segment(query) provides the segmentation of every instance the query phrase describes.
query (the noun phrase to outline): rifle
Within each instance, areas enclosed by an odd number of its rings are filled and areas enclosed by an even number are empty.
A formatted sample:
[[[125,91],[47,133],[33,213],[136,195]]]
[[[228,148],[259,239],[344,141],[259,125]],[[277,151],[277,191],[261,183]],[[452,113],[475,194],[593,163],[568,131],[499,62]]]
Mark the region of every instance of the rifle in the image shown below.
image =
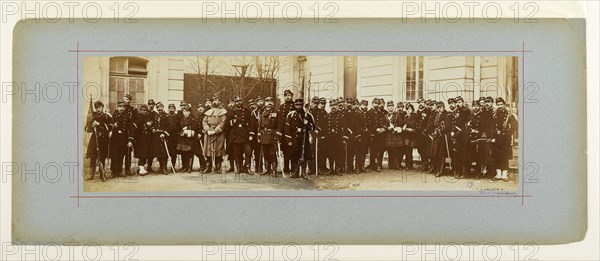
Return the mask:
[[[98,134],[96,130],[96,127],[93,127],[94,134],[96,143],[96,149],[97,155],[96,159],[98,166],[102,182],[103,180],[103,183],[106,179],[105,175],[104,162],[102,162],[101,158],[100,151],[99,147],[100,145],[98,141]]]

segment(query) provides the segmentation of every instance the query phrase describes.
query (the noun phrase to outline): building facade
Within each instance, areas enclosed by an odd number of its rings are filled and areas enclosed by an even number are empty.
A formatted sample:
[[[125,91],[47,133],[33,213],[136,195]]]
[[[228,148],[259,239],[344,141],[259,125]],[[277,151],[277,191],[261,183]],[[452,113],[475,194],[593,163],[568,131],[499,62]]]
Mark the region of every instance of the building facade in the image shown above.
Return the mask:
[[[281,68],[278,91],[278,95],[282,95],[285,89],[291,89],[297,96],[304,92],[304,97],[318,96],[327,98],[348,97],[370,100],[376,96],[388,100],[415,102],[419,98],[441,100],[445,101],[451,97],[462,96],[467,103],[485,96],[502,97],[515,108],[518,97],[518,70],[517,57],[505,56],[293,56],[283,58],[288,60],[286,67]],[[304,89],[302,83],[304,78]]]

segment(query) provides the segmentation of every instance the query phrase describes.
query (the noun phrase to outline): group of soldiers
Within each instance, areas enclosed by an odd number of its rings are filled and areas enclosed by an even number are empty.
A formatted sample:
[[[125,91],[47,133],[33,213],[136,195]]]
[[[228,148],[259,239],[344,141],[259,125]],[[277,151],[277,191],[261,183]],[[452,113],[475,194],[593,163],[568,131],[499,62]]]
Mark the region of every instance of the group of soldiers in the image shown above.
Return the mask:
[[[350,98],[329,99],[329,111],[326,110],[327,99],[315,97],[306,105],[303,99],[294,99],[291,91],[285,90],[283,103],[276,109],[273,97],[258,97],[248,101],[245,107],[243,97],[237,96],[224,106],[216,96],[198,104],[194,112],[188,103],[181,101],[179,110],[171,103],[165,112],[163,103],[150,100],[137,109],[130,105],[131,96],[127,95],[117,105],[117,109],[112,115],[104,110],[103,102],[95,101],[85,128],[91,135],[87,150],[91,174],[88,180],[93,180],[97,166],[104,181],[104,164],[109,157],[112,178],[131,174],[131,157],[137,158],[137,174],[145,175],[154,171],[152,167],[155,158],[159,164],[158,173],[166,174],[174,173],[178,155],[182,161],[178,172],[192,172],[193,160],[198,157],[201,173],[222,173],[224,155],[229,162],[227,172],[277,176],[280,171],[284,177],[307,178],[309,174],[324,175],[342,175],[346,173],[382,172],[384,157],[387,151],[387,167],[392,170],[414,169],[413,154],[415,148],[420,156],[420,169],[440,176],[451,172],[456,178],[478,178],[487,176],[495,168],[496,175],[491,179],[508,181],[509,160],[512,156],[513,135],[517,127],[517,117],[508,110],[503,98],[482,97],[467,108],[462,97],[448,99],[448,110],[442,101],[419,99],[417,109],[410,103],[388,101],[378,98],[374,98],[369,109],[369,101]]]

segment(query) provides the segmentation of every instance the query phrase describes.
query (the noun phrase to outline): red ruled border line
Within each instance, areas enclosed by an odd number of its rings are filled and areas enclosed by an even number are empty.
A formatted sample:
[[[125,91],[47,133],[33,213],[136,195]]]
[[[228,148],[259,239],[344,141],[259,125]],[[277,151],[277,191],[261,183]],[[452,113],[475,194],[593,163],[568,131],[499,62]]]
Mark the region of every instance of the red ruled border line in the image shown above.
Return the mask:
[[[68,50],[68,52],[89,53],[112,53],[122,52],[141,53],[459,53],[463,52],[470,53],[512,53],[533,52],[528,50],[518,50],[514,51],[508,50],[434,50],[343,50],[345,51],[337,50],[81,50]]]
[[[217,195],[125,195],[121,196],[115,195],[107,195],[105,196],[100,195],[96,196],[69,196],[69,198],[76,198],[79,200],[80,198],[89,199],[116,198],[124,199],[125,198],[510,198],[533,197],[530,195],[366,195],[362,196],[354,195],[308,195],[304,196],[300,195],[254,195],[256,196],[248,195],[225,195],[221,196]]]

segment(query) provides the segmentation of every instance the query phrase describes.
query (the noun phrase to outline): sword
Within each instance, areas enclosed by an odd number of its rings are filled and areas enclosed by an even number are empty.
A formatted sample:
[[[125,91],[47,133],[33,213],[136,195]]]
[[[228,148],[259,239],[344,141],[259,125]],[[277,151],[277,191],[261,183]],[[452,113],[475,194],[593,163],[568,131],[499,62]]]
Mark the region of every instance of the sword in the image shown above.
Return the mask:
[[[168,156],[168,162],[166,163],[171,162],[171,158],[166,142],[165,138],[161,138],[163,141],[164,146]],[[171,168],[173,172],[173,174],[175,174],[175,170],[173,165],[172,164]]]
[[[319,171],[318,162],[318,143],[319,137],[315,137],[315,173],[318,178],[318,169]],[[317,136],[319,135],[314,135]]]
[[[211,159],[213,168],[212,169],[212,174],[215,174],[216,169],[216,165],[215,150],[216,152],[215,145],[216,137],[211,137]],[[213,136],[215,135],[211,135],[209,136]]]
[[[283,158],[283,154],[281,150],[281,144],[278,140],[277,145],[278,156],[277,157],[280,162],[280,165],[282,173],[282,177],[286,178],[285,177],[284,166]],[[276,169],[275,170],[276,172]]]
[[[454,169],[452,167],[452,158],[450,156],[449,147],[448,142],[447,135],[444,135],[445,139],[445,143],[447,152],[448,160],[449,158],[450,170]]]

